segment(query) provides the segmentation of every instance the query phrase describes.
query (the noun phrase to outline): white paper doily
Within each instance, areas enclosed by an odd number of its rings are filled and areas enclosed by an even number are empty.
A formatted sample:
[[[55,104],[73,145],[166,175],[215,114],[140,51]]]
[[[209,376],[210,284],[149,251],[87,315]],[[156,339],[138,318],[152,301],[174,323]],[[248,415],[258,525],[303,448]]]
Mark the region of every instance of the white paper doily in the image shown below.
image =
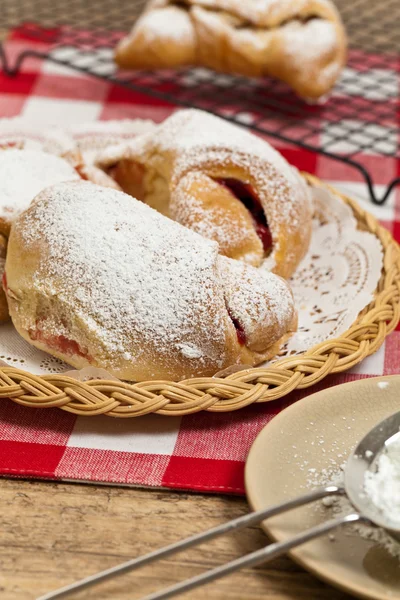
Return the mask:
[[[371,302],[381,274],[383,259],[382,247],[377,237],[368,232],[357,230],[357,223],[350,208],[337,196],[319,188],[313,188],[315,211],[312,239],[309,250],[295,274],[291,282],[299,317],[298,331],[293,335],[279,356],[288,356],[301,353],[319,343],[339,336],[351,326],[360,311]],[[31,346],[17,334],[11,323],[0,326],[0,360],[35,374],[41,374],[70,371],[72,367]]]
[[[338,337],[351,327],[359,312],[371,302],[381,274],[383,263],[383,253],[381,243],[375,235],[357,229],[357,222],[350,208],[337,196],[321,188],[313,188],[314,209],[313,234],[308,252],[292,278],[291,283],[299,318],[298,329],[285,346],[279,356],[289,356],[301,353],[324,341]]]

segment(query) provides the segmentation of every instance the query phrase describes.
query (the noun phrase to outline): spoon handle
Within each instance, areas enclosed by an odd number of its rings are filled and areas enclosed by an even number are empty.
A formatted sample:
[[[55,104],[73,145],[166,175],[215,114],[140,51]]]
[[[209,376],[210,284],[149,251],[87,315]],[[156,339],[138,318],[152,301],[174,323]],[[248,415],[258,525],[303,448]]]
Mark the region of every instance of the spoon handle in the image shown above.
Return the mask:
[[[187,580],[174,585],[161,591],[146,596],[141,600],[165,600],[172,597],[200,586],[232,573],[245,567],[252,567],[269,561],[306,542],[319,537],[333,530],[342,525],[362,520],[361,515],[354,513],[346,516],[330,520],[295,536],[284,542],[278,543],[273,543],[259,550],[220,566]]]
[[[213,539],[221,535],[242,529],[259,523],[266,519],[284,512],[320,499],[330,495],[343,495],[345,492],[343,488],[331,485],[323,488],[318,488],[313,491],[283,503],[255,512],[250,513],[208,530],[154,551],[93,575],[37,598],[37,600],[57,600],[67,597],[72,593],[80,591],[100,582],[131,571],[165,557]],[[153,596],[156,598],[165,596]],[[243,560],[249,557],[244,557]]]

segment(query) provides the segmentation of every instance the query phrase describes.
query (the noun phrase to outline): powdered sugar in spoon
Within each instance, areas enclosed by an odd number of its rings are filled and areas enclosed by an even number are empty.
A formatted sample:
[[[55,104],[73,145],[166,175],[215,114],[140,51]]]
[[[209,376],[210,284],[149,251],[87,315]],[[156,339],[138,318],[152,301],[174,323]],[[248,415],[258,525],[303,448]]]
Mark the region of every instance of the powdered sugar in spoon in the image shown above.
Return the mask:
[[[306,542],[328,533],[340,526],[350,523],[359,522],[382,527],[391,535],[400,541],[400,526],[379,510],[365,493],[364,484],[366,472],[373,467],[376,460],[386,448],[391,446],[398,438],[400,430],[400,412],[397,412],[377,425],[364,436],[350,455],[345,469],[344,488],[333,485],[320,488],[287,502],[252,513],[143,556],[131,560],[40,597],[36,600],[54,600],[73,596],[77,592],[103,581],[166,557],[229,532],[236,531],[261,522],[273,516],[328,496],[347,495],[356,511],[342,517],[336,518],[316,526],[283,542],[271,544],[261,549],[159,592],[147,596],[141,600],[159,600],[169,598],[203,585],[245,567],[255,566],[273,559]]]

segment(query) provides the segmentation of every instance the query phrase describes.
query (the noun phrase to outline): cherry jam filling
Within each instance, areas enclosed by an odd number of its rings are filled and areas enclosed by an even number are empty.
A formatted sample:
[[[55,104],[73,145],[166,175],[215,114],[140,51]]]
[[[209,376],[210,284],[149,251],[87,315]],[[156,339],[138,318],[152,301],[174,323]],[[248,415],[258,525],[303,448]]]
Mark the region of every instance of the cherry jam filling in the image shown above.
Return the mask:
[[[75,340],[70,339],[63,335],[45,335],[38,325],[40,320],[36,322],[37,328],[29,330],[29,335],[32,340],[41,342],[45,344],[51,349],[59,351],[63,354],[71,356],[79,356],[85,358],[90,362],[91,358],[86,349],[81,347]]]
[[[16,148],[21,149],[19,148],[23,148],[23,142],[21,141],[7,141],[5,142],[0,142],[0,149]]]
[[[239,320],[234,317],[229,309],[228,308],[228,313],[235,327],[239,344],[241,345],[245,345],[246,343],[246,335],[244,330],[243,327],[239,321]]]
[[[243,203],[252,216],[255,226],[256,232],[263,245],[264,252],[267,254],[271,253],[273,243],[270,229],[261,204],[252,186],[239,180],[232,178],[217,178],[216,182],[228,189],[235,197]]]
[[[78,164],[74,166],[75,170],[80,177],[82,179],[88,181],[89,179],[89,178],[86,171],[84,166],[82,164]]]

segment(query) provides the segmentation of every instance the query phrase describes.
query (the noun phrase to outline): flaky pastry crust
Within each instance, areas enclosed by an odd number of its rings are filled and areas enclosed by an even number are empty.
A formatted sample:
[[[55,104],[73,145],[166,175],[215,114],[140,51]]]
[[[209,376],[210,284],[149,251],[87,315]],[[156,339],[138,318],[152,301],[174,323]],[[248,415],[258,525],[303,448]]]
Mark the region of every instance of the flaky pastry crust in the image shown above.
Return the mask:
[[[217,244],[202,237],[121,192],[81,181],[56,185],[41,192],[26,211],[14,221],[9,241],[4,281],[11,318],[17,330],[29,343],[79,368],[90,365],[104,368],[119,378],[133,380],[157,378],[174,379],[210,375],[233,364],[256,364],[275,354],[296,326],[296,313],[290,288],[284,280],[270,273],[219,255]]]
[[[208,238],[218,242],[221,254],[257,267],[265,266],[286,279],[291,276],[308,249],[312,225],[312,209],[309,189],[297,171],[265,141],[223,120],[204,112],[195,110],[181,110],[166,120],[153,131],[129,143],[108,149],[98,155],[97,164],[120,185],[123,190],[165,215]]]

